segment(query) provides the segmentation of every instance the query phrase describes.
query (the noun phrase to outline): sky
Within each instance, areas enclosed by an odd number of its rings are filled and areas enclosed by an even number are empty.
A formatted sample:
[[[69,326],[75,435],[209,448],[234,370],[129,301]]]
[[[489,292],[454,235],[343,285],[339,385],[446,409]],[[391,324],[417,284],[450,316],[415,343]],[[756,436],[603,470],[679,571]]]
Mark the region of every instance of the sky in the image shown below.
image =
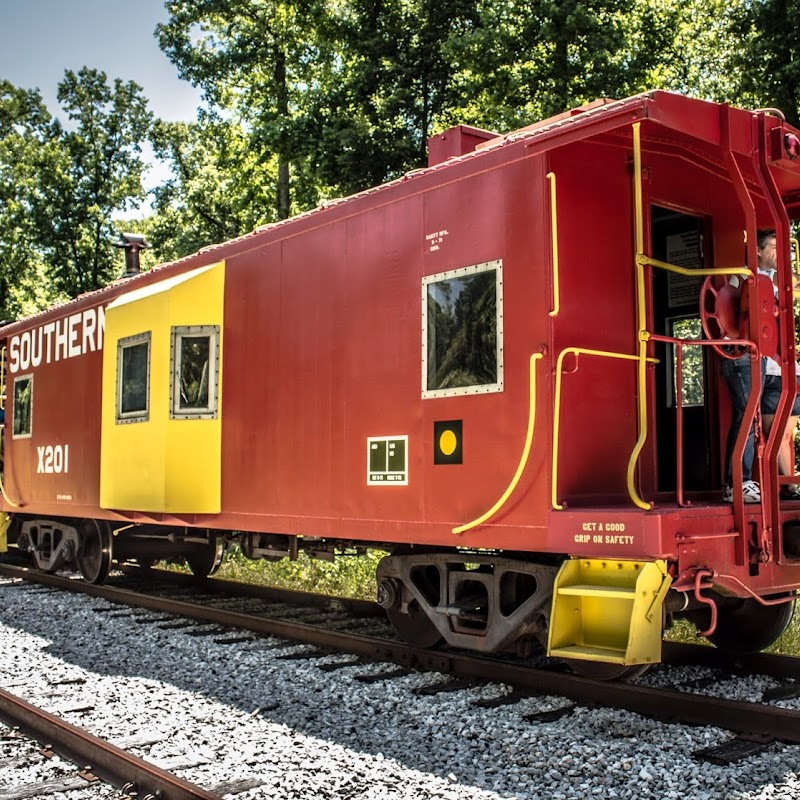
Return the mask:
[[[157,23],[168,19],[163,0],[0,0],[0,76],[20,88],[39,88],[51,113],[57,113],[56,89],[67,68],[77,72],[83,65],[103,70],[110,79],[133,80],[141,85],[155,115],[168,120],[193,120],[201,95],[189,83],[179,79],[176,69],[159,48],[153,34]]]
[[[83,65],[106,72],[110,84],[116,78],[140,84],[152,112],[158,117],[172,121],[193,120],[200,101],[199,91],[178,77],[177,70],[159,48],[154,35],[156,24],[168,19],[163,0],[0,0],[0,77],[20,88],[38,88],[50,112],[58,117],[57,87],[67,68],[77,72]],[[167,168],[154,162],[148,147],[143,155],[152,164],[144,183],[150,189],[167,177]]]

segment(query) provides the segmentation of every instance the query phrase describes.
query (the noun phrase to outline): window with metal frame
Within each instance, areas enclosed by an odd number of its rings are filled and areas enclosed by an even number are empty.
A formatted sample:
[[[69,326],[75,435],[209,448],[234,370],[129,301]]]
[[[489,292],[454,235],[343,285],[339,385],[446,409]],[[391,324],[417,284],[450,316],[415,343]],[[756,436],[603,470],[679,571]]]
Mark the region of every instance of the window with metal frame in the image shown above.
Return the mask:
[[[184,326],[172,328],[171,355],[172,372],[171,377],[171,418],[182,419],[213,419],[217,417],[218,410],[219,356],[219,326]]]
[[[118,340],[117,356],[117,412],[116,419],[117,423],[142,422],[149,420],[151,332],[146,332]]]
[[[32,433],[32,411],[33,375],[16,376],[14,380],[13,396],[12,438],[29,438]]]
[[[423,277],[422,282],[422,394],[423,398],[496,392],[503,391],[503,302],[502,261],[497,260]]]

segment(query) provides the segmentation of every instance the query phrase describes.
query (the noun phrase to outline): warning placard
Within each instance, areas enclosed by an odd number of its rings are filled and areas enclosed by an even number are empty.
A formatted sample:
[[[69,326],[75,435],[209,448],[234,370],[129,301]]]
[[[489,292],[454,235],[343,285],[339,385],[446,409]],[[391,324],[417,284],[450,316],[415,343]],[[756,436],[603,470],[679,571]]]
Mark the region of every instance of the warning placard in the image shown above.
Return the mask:
[[[367,444],[367,478],[368,485],[408,485],[408,435],[402,436],[368,437]]]

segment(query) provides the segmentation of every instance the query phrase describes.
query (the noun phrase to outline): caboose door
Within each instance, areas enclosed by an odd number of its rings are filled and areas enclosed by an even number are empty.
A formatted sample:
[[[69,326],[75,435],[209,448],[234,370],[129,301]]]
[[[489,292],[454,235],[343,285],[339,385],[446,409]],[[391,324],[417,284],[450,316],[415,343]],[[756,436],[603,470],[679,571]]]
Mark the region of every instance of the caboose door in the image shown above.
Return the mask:
[[[708,348],[687,346],[682,347],[682,396],[678,399],[676,389],[677,360],[674,345],[657,345],[656,351],[655,402],[658,491],[675,492],[678,447],[676,437],[678,403],[681,404],[683,423],[683,489],[691,491],[707,490],[719,485],[718,464],[718,426],[713,425],[713,411],[718,407],[714,382],[708,379],[713,356]],[[680,339],[703,339],[699,308],[699,296],[702,279],[657,269],[652,272],[653,328],[656,333]],[[705,218],[654,205],[651,209],[651,244],[653,258],[691,269],[705,268],[709,227]]]

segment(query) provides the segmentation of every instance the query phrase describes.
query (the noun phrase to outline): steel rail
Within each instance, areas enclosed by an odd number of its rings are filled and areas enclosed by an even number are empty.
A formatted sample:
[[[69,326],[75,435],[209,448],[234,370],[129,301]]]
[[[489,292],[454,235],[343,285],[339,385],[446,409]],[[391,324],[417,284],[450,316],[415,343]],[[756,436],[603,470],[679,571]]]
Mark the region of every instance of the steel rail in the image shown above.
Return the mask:
[[[708,645],[664,641],[662,651],[662,656],[664,664],[701,666],[722,670],[737,674],[759,674],[781,679],[800,681],[800,657],[792,656],[781,656],[762,652],[734,655]]]
[[[195,576],[184,572],[160,570],[149,573],[165,583],[186,588],[191,587],[214,594],[229,596],[234,595],[291,605],[327,608],[332,603],[341,603],[343,608],[360,617],[386,619],[386,612],[374,601],[343,597],[336,597],[296,590],[286,589],[260,584],[243,583],[216,578],[199,579]],[[800,657],[759,652],[734,655],[700,642],[696,643],[664,641],[662,647],[662,663],[666,665],[685,665],[702,666],[738,673],[755,673],[772,677],[800,681]],[[122,566],[121,571],[130,576],[144,576],[143,570],[136,566]]]
[[[4,690],[0,690],[0,719],[10,727],[15,728],[98,778],[118,788],[135,789],[139,797],[151,795],[162,800],[220,800],[219,796],[194,785],[68,723],[56,716],[34,706]],[[87,776],[87,787],[91,782]]]
[[[156,580],[182,587],[227,596],[231,595],[259,599],[267,602],[326,608],[334,603],[357,616],[386,618],[386,613],[376,602],[355,598],[332,596],[309,592],[251,583],[235,582],[214,577],[200,578],[188,573],[155,568],[147,571],[137,566],[122,565],[119,568],[125,575],[151,581]]]
[[[730,700],[672,690],[658,689],[630,684],[599,681],[457,652],[428,650],[401,643],[350,633],[328,630],[304,623],[252,616],[243,613],[200,606],[187,602],[143,595],[127,590],[89,584],[44,573],[0,565],[0,574],[12,575],[37,583],[84,593],[116,602],[205,622],[236,628],[354,654],[371,661],[384,660],[422,671],[437,671],[458,677],[490,682],[502,682],[532,694],[562,696],[586,705],[618,708],[676,723],[707,725],[743,733],[769,737],[789,743],[800,743],[800,710],[788,709],[752,702]]]

